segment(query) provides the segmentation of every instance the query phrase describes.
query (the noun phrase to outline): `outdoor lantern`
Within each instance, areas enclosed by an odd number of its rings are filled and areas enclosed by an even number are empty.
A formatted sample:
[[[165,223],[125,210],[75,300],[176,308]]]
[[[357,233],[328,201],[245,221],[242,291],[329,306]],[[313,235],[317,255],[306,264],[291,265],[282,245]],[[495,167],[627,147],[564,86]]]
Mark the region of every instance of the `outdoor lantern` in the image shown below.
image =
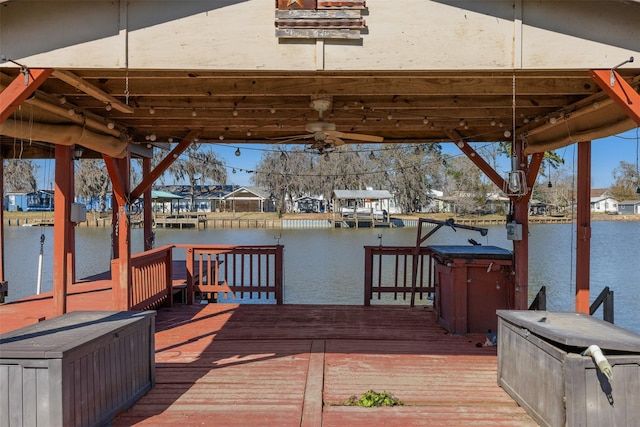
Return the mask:
[[[516,156],[512,156],[512,169],[507,175],[504,186],[503,191],[506,195],[513,196],[518,196],[527,194],[526,177],[525,172],[519,169],[518,161]]]
[[[76,144],[73,150],[73,156],[74,160],[80,159],[82,157],[84,150],[85,149],[81,146],[77,145]]]

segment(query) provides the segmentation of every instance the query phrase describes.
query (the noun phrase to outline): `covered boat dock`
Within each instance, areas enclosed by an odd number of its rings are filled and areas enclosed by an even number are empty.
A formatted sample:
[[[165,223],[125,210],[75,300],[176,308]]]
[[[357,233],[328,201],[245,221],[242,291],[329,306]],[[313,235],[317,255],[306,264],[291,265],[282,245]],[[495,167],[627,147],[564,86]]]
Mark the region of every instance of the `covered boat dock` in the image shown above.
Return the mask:
[[[577,144],[576,290],[574,310],[588,314],[591,223],[589,207],[591,140],[614,135],[640,126],[640,70],[633,58],[640,58],[640,1],[402,1],[375,0],[343,2],[316,0],[276,1],[251,0],[115,1],[38,1],[0,0],[0,157],[55,160],[54,278],[52,296],[23,304],[48,304],[49,315],[58,316],[77,308],[75,265],[75,232],[70,210],[74,197],[74,146],[84,147],[84,157],[103,158],[113,186],[113,256],[109,288],[86,293],[103,297],[86,307],[126,311],[145,301],[148,289],[138,289],[138,258],[131,253],[130,207],[139,196],[145,199],[143,216],[145,260],[155,275],[153,292],[169,297],[170,265],[153,246],[151,186],[191,144],[299,144],[325,158],[350,143],[452,143],[511,200],[510,222],[522,227],[513,243],[515,309],[526,309],[531,298],[528,287],[528,202],[546,151]],[[276,425],[370,425],[372,417],[385,417],[385,425],[427,424],[530,425],[531,421],[495,383],[495,350],[482,347],[482,335],[449,336],[431,321],[428,310],[414,308],[210,306],[192,305],[195,289],[187,277],[187,306],[159,310],[157,340],[158,386],[117,423],[183,423],[197,409],[199,420],[229,414],[228,423],[245,424],[259,416]],[[389,387],[410,405],[371,412],[334,405],[366,385]],[[471,144],[503,142],[510,146],[514,166],[505,176],[496,171]],[[130,182],[133,159],[140,159],[142,176],[139,182]],[[1,309],[2,325],[13,318],[14,303]],[[0,233],[0,282],[5,282],[2,237]],[[153,151],[165,148],[162,160],[152,166]],[[267,390],[254,379],[274,375]]]

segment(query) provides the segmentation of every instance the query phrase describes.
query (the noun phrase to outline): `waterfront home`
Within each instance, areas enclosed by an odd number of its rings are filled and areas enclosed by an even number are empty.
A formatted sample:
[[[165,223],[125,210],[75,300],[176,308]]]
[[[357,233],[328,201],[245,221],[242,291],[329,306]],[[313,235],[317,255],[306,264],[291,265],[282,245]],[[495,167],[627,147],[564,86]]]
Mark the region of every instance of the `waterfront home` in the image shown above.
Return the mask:
[[[10,211],[36,212],[41,211],[54,211],[54,193],[50,190],[39,190],[32,192],[9,192],[4,199],[4,209]]]
[[[294,212],[303,213],[316,213],[325,212],[329,208],[328,204],[324,199],[323,195],[315,196],[311,196],[308,195],[294,199]]]
[[[613,214],[618,213],[618,201],[612,197],[607,195],[603,195],[599,197],[592,197],[590,200],[591,212]]]
[[[625,200],[627,201],[622,201],[618,203],[618,213],[623,214],[640,214],[640,200]]]
[[[275,205],[274,201],[270,196],[268,190],[259,187],[249,186],[242,186],[229,193],[222,197],[221,211],[242,212],[275,212]]]

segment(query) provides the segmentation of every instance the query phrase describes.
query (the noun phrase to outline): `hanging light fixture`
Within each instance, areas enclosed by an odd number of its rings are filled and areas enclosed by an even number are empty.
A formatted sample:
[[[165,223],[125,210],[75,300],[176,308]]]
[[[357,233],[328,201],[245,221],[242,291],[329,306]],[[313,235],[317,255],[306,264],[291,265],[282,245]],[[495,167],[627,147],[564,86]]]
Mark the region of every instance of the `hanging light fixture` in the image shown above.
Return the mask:
[[[375,160],[375,158],[376,158],[374,153],[372,150],[369,155],[369,159],[371,160]]]
[[[76,160],[80,159],[82,156],[84,152],[84,147],[77,145],[75,145],[73,151],[73,159]]]
[[[519,196],[526,195],[528,191],[526,183],[526,175],[524,171],[520,169],[520,165],[515,151],[516,145],[516,78],[514,73],[512,79],[512,127],[513,131],[508,133],[512,138],[512,146],[511,171],[509,171],[505,180],[503,191],[507,196]],[[505,131],[505,137],[507,137],[507,131]]]
[[[552,188],[551,175],[551,162],[549,158],[548,160],[548,180],[549,178],[548,185],[547,183],[548,188]]]
[[[284,151],[282,151],[280,155],[280,160],[284,161],[288,158],[287,157]]]
[[[235,151],[235,153],[234,153],[236,157],[238,157],[242,154],[241,153],[239,146]]]

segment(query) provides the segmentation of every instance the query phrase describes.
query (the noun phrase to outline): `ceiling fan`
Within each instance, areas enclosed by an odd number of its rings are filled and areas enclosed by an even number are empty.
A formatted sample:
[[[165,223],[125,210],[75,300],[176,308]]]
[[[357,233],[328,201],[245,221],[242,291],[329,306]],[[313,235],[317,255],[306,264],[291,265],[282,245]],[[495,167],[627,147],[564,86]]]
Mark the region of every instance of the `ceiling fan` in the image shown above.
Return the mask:
[[[309,133],[288,138],[290,141],[298,139],[313,139],[306,149],[316,151],[320,154],[324,154],[334,150],[338,147],[346,144],[345,139],[350,140],[368,142],[383,142],[383,137],[378,136],[354,133],[347,133],[336,130],[336,124],[324,121],[323,117],[324,113],[330,109],[332,105],[332,100],[331,96],[324,94],[320,94],[311,97],[310,107],[318,112],[318,120],[306,124],[305,128]]]

